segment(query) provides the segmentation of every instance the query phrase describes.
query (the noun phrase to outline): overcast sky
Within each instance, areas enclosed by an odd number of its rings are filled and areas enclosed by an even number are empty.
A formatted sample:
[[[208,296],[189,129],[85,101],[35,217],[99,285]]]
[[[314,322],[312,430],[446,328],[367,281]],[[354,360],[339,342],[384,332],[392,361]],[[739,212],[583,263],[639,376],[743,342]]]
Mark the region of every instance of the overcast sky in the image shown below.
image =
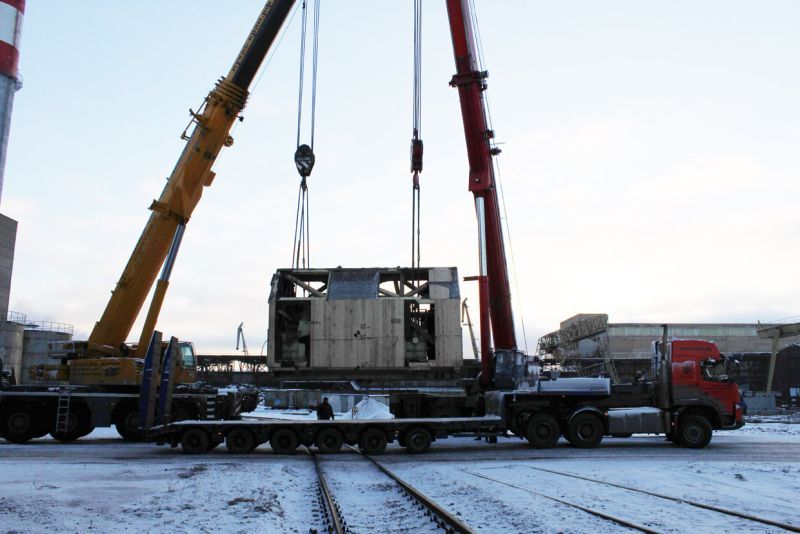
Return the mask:
[[[797,277],[800,182],[800,3],[793,1],[475,1],[489,77],[489,99],[496,135],[504,151],[499,160],[514,253],[516,319],[525,321],[528,348],[533,352],[537,338],[575,313],[604,312],[615,322],[756,322],[800,315]],[[10,308],[30,318],[75,324],[77,338],[85,338],[100,315],[156,199],[181,150],[180,133],[218,77],[225,75],[263,4],[261,0],[167,1],[29,0],[23,22],[20,67],[25,82],[15,101],[1,212],[19,221]],[[412,2],[322,1],[316,145],[317,164],[310,181],[312,263],[313,267],[409,265],[411,202],[408,149],[411,130]],[[233,352],[237,326],[242,320],[252,354],[266,339],[268,282],[275,269],[290,266],[298,177],[294,167],[299,30],[297,15],[252,95],[233,147],[225,150],[215,167],[217,177],[190,220],[158,327],[167,334],[193,340],[201,353]],[[462,276],[477,274],[476,232],[457,94],[448,84],[454,69],[444,1],[424,1],[423,86],[422,264],[458,267]],[[471,282],[461,285],[477,313],[477,299]],[[139,322],[129,338],[138,338]]]

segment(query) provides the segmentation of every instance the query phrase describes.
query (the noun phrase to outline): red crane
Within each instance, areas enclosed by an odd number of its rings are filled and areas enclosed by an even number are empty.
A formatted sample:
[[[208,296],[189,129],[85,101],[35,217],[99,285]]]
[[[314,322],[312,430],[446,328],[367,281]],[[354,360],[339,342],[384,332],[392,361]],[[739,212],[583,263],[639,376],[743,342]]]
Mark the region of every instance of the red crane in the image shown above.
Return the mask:
[[[479,287],[482,383],[487,386],[491,381],[491,341],[493,337],[495,351],[516,349],[510,290],[497,192],[492,157],[500,151],[490,145],[495,133],[489,128],[483,92],[486,88],[487,72],[479,70],[476,40],[473,31],[469,0],[446,0],[456,66],[456,73],[449,84],[458,89],[470,168],[469,177],[469,189],[474,195],[478,222],[480,265],[479,276],[467,279],[477,279]]]

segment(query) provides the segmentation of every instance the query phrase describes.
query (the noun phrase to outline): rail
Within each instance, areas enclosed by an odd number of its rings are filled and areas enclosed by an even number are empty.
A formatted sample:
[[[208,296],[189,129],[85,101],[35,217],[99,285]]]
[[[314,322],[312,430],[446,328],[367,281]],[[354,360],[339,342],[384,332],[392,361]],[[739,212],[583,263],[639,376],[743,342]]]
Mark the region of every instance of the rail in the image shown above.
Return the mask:
[[[575,474],[527,465],[523,467],[533,470],[589,482],[649,496],[718,513],[724,515],[782,529],[793,532],[800,532],[800,527],[779,521],[749,514],[684,498],[679,498],[664,494]],[[560,498],[545,494],[527,487],[520,486],[483,474],[464,469],[462,471],[470,475],[523,491],[578,509],[595,516],[643,532],[652,533],[656,531],[646,526],[634,523],[629,520],[622,518]]]
[[[339,507],[330,490],[316,454],[312,453],[306,446],[305,451],[310,455],[314,463],[318,484],[317,494],[322,511],[326,530],[335,534],[344,534],[346,532],[346,526]]]
[[[415,503],[414,508],[426,516],[425,521],[432,520],[436,527],[448,533],[471,534],[475,533],[471,528],[416,488],[404,481],[394,473],[372,457],[363,453],[353,446],[347,446],[371,464],[397,484],[409,499]],[[318,485],[317,495],[323,515],[324,528],[329,532],[340,534],[350,532],[346,519],[337,500],[328,483],[317,454],[311,451],[306,447],[306,451],[314,462]]]

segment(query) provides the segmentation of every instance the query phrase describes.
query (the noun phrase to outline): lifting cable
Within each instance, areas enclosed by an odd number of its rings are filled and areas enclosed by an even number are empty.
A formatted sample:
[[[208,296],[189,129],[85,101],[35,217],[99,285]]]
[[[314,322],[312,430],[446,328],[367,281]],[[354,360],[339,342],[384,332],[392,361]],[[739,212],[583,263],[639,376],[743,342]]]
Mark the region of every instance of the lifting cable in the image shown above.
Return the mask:
[[[303,121],[303,112],[306,49],[308,17],[307,2],[304,0],[302,4],[301,38],[300,49],[298,101],[296,151],[294,157],[294,161],[301,178],[298,195],[293,246],[292,265],[293,269],[310,267],[310,220],[309,199],[307,179],[310,175],[315,162],[315,156],[313,151],[314,141],[316,102],[320,0],[314,0],[312,49],[311,100],[310,125],[310,144],[301,144],[301,136]]]
[[[411,171],[413,175],[412,199],[411,264],[412,269],[420,267],[421,213],[421,202],[420,197],[419,174],[422,170],[423,154],[423,143],[421,138],[421,58],[422,0],[414,0],[414,40],[413,107],[411,154]]]

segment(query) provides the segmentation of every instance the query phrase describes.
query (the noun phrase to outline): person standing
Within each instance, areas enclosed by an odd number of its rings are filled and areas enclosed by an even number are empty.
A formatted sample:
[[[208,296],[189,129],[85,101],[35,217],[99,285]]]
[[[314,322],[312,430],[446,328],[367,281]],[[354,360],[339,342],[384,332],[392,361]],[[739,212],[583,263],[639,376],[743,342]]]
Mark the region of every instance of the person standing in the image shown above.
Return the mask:
[[[327,397],[324,397],[322,401],[317,408],[317,416],[318,420],[334,420],[335,418],[334,413],[332,407],[329,403]]]

